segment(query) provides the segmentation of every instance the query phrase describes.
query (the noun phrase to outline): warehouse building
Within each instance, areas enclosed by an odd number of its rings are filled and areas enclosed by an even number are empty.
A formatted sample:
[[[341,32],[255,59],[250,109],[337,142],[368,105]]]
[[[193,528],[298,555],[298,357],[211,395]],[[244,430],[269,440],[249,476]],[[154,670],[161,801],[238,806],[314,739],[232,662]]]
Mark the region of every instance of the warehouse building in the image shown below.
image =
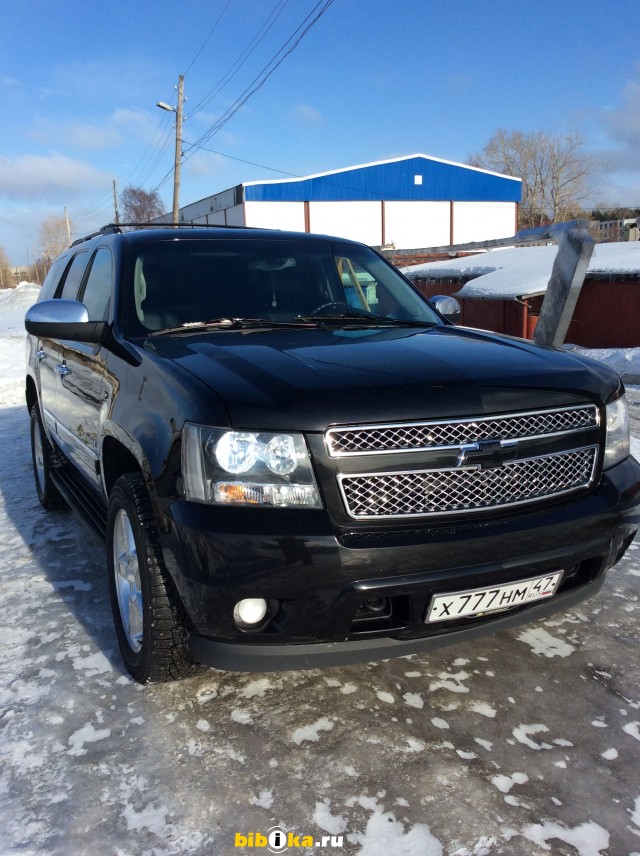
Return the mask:
[[[521,179],[420,154],[391,159],[300,178],[247,182],[180,208],[179,221],[183,223],[257,227],[330,234],[352,239],[374,246],[394,246],[399,249],[448,245],[505,237],[517,232],[518,205],[521,194]],[[171,221],[169,215],[155,222]]]

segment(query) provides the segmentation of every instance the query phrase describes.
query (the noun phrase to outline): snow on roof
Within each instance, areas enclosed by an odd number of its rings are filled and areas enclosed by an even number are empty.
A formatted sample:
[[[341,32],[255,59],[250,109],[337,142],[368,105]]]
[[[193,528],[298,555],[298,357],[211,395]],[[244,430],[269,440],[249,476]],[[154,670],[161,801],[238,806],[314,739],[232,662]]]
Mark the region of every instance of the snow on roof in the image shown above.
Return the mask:
[[[495,249],[478,255],[443,261],[427,263],[403,268],[401,272],[410,277],[427,277],[431,279],[477,277],[464,285],[457,296],[465,298],[507,300],[544,294],[557,252],[557,245],[531,247],[524,246]],[[635,274],[640,275],[640,241],[596,244],[590,262],[587,275],[591,277]]]

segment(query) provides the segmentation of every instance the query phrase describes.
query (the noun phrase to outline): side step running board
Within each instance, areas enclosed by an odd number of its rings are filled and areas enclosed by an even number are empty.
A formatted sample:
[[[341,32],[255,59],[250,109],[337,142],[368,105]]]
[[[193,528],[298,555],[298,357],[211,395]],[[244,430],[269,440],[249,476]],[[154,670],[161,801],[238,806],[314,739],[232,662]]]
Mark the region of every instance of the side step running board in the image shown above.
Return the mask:
[[[102,541],[106,540],[106,530],[107,514],[106,509],[97,496],[89,490],[85,489],[79,479],[74,476],[68,464],[62,467],[50,470],[50,475],[53,482],[66,502],[79,517],[81,521],[92,534]]]

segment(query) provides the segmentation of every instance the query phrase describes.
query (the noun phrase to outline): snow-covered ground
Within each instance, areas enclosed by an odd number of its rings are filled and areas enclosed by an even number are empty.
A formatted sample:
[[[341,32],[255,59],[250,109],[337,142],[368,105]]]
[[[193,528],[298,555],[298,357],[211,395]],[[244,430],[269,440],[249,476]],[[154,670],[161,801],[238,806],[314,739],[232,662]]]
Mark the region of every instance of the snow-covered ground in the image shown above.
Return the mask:
[[[640,856],[640,552],[637,545],[610,575],[600,596],[545,622],[422,656],[347,668],[276,674],[228,674],[211,670],[178,685],[141,688],[123,672],[111,623],[103,550],[69,513],[41,511],[32,484],[27,415],[23,401],[24,363],[23,313],[38,291],[24,285],[14,292],[0,292],[0,411],[4,438],[0,451],[0,727],[0,849],[1,856],[81,856],[85,854],[221,856],[270,852],[252,845],[273,826],[284,826],[296,836],[285,852],[387,856]],[[343,848],[331,847],[331,836],[342,836]]]

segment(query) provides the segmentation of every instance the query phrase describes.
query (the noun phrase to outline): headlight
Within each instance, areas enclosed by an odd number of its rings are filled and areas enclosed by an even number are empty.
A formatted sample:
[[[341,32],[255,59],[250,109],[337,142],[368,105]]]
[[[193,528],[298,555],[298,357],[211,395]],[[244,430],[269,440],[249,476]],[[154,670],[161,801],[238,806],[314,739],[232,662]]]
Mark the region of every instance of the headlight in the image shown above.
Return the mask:
[[[621,397],[606,406],[606,443],[604,461],[604,468],[608,468],[618,463],[630,455],[630,430],[627,404],[625,397]]]
[[[236,431],[186,423],[183,431],[182,462],[183,481],[186,499],[210,504],[321,508],[322,504],[304,439],[301,434]]]

